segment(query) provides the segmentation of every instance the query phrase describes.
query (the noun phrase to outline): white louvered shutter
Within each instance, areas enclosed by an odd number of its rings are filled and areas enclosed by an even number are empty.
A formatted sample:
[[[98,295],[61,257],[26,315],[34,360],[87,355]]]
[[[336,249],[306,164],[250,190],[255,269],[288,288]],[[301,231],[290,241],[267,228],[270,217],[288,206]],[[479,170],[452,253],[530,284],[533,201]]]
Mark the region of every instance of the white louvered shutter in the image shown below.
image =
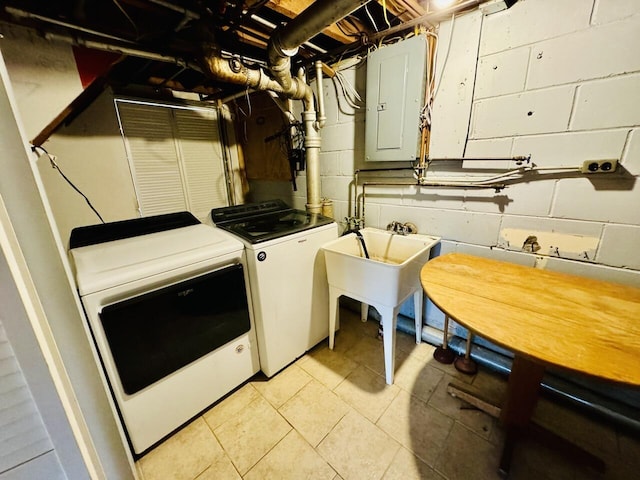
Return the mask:
[[[198,218],[205,218],[212,208],[228,205],[227,185],[218,126],[217,112],[213,109],[175,107],[118,100],[117,105],[141,214],[145,216],[189,210]]]
[[[7,471],[16,466],[23,464],[52,450],[53,446],[27,384],[8,339],[0,318],[0,477],[3,477],[2,473]]]
[[[193,110],[175,109],[174,114],[178,144],[182,160],[183,174],[189,209],[196,217],[203,218],[209,213],[212,208],[228,205],[227,187],[222,150],[219,134],[218,117],[216,110],[205,110],[201,109]]]
[[[172,125],[170,109],[132,103],[118,102],[118,109],[126,144],[141,215],[146,216],[187,210],[180,170],[179,159]]]

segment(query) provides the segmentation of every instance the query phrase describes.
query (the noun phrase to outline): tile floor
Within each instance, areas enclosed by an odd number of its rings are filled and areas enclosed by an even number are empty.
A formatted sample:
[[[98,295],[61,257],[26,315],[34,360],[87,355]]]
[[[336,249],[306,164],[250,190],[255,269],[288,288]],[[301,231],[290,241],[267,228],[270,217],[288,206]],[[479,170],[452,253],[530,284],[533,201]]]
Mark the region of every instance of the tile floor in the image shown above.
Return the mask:
[[[377,325],[373,320],[362,324],[355,313],[342,309],[341,328],[336,337],[336,349],[332,351],[323,343],[269,380],[260,373],[136,462],[142,480],[325,479],[329,480],[402,479],[452,480],[498,479],[497,466],[504,434],[496,420],[479,411],[467,408],[463,403],[447,394],[446,387],[451,380],[466,382],[491,397],[499,397],[505,390],[505,378],[482,370],[473,377],[462,375],[451,366],[444,366],[432,360],[433,347],[425,343],[416,346],[411,336],[398,332],[396,352],[396,375],[394,385],[385,386],[382,345],[377,338]],[[510,479],[640,479],[640,439],[542,398],[535,413],[539,422],[605,459],[608,471],[603,475],[565,459],[558,453],[536,442],[524,441],[516,447]]]

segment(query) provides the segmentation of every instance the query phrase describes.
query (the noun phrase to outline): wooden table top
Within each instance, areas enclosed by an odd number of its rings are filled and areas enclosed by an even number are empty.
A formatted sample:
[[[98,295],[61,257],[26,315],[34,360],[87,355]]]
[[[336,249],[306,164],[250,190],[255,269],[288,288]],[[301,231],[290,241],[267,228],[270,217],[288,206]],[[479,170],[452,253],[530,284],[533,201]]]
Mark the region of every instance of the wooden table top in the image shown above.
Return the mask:
[[[640,386],[640,288],[456,253],[441,256],[427,262],[421,271],[421,283],[428,297],[446,314],[475,333],[514,352],[525,355],[546,364],[555,365],[607,379]]]

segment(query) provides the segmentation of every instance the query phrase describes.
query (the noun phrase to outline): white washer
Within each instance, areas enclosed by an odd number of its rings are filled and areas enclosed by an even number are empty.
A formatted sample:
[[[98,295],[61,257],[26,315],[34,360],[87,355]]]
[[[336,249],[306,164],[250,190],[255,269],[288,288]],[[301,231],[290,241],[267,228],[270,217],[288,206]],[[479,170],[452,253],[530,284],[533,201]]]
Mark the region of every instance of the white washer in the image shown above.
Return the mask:
[[[244,245],[228,233],[210,226],[201,224],[192,216],[184,225],[179,215],[160,216],[77,229],[72,237],[70,253],[75,266],[77,284],[96,349],[96,359],[102,365],[119,414],[134,453],[141,454],[250,377],[259,370],[259,359],[250,299]],[[87,236],[98,238],[102,243],[85,242]],[[158,232],[155,219],[161,224]]]
[[[270,377],[327,337],[329,333],[329,306],[328,287],[324,254],[320,247],[338,237],[338,226],[332,219],[290,208],[280,200],[212,210],[212,219],[216,225],[233,233],[245,244],[260,359],[261,370]]]

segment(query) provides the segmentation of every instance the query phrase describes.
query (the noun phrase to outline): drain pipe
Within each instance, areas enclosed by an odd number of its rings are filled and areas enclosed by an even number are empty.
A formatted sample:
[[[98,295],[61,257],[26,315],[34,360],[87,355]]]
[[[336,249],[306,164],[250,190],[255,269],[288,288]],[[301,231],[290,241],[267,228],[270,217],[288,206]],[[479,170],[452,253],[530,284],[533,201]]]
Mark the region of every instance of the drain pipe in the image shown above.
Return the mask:
[[[291,86],[291,59],[298,51],[299,46],[332,24],[346,16],[361,6],[366,4],[368,0],[318,0],[285,25],[276,29],[270,39],[268,46],[268,61],[270,71],[276,81],[287,91]],[[325,120],[324,115],[322,85],[322,73],[317,77],[318,93],[318,102],[320,114],[316,113],[313,103],[313,97],[303,99],[304,109],[302,114],[305,133],[305,143],[307,178],[307,199],[306,210],[311,213],[322,213],[321,187],[320,180],[320,156],[321,138],[319,130],[324,124]]]
[[[317,91],[318,113],[317,120],[319,128],[323,128],[325,124],[326,120],[324,104],[324,98],[323,87],[322,78],[323,80],[322,61],[315,61],[316,77]]]
[[[291,57],[297,53],[299,46],[332,24],[341,19],[367,2],[369,0],[317,0],[295,18],[273,32],[267,48],[269,74],[260,68],[248,68],[237,58],[223,58],[218,48],[214,45],[205,45],[205,55],[202,63],[204,71],[213,77],[223,81],[242,85],[259,90],[271,90],[286,98],[302,100],[304,107],[302,117],[304,127],[307,174],[307,211],[314,213],[322,213],[319,159],[321,139],[319,131],[324,120],[318,116],[315,108],[313,92],[301,71],[294,78],[291,73]],[[321,84],[321,77],[317,83]]]

